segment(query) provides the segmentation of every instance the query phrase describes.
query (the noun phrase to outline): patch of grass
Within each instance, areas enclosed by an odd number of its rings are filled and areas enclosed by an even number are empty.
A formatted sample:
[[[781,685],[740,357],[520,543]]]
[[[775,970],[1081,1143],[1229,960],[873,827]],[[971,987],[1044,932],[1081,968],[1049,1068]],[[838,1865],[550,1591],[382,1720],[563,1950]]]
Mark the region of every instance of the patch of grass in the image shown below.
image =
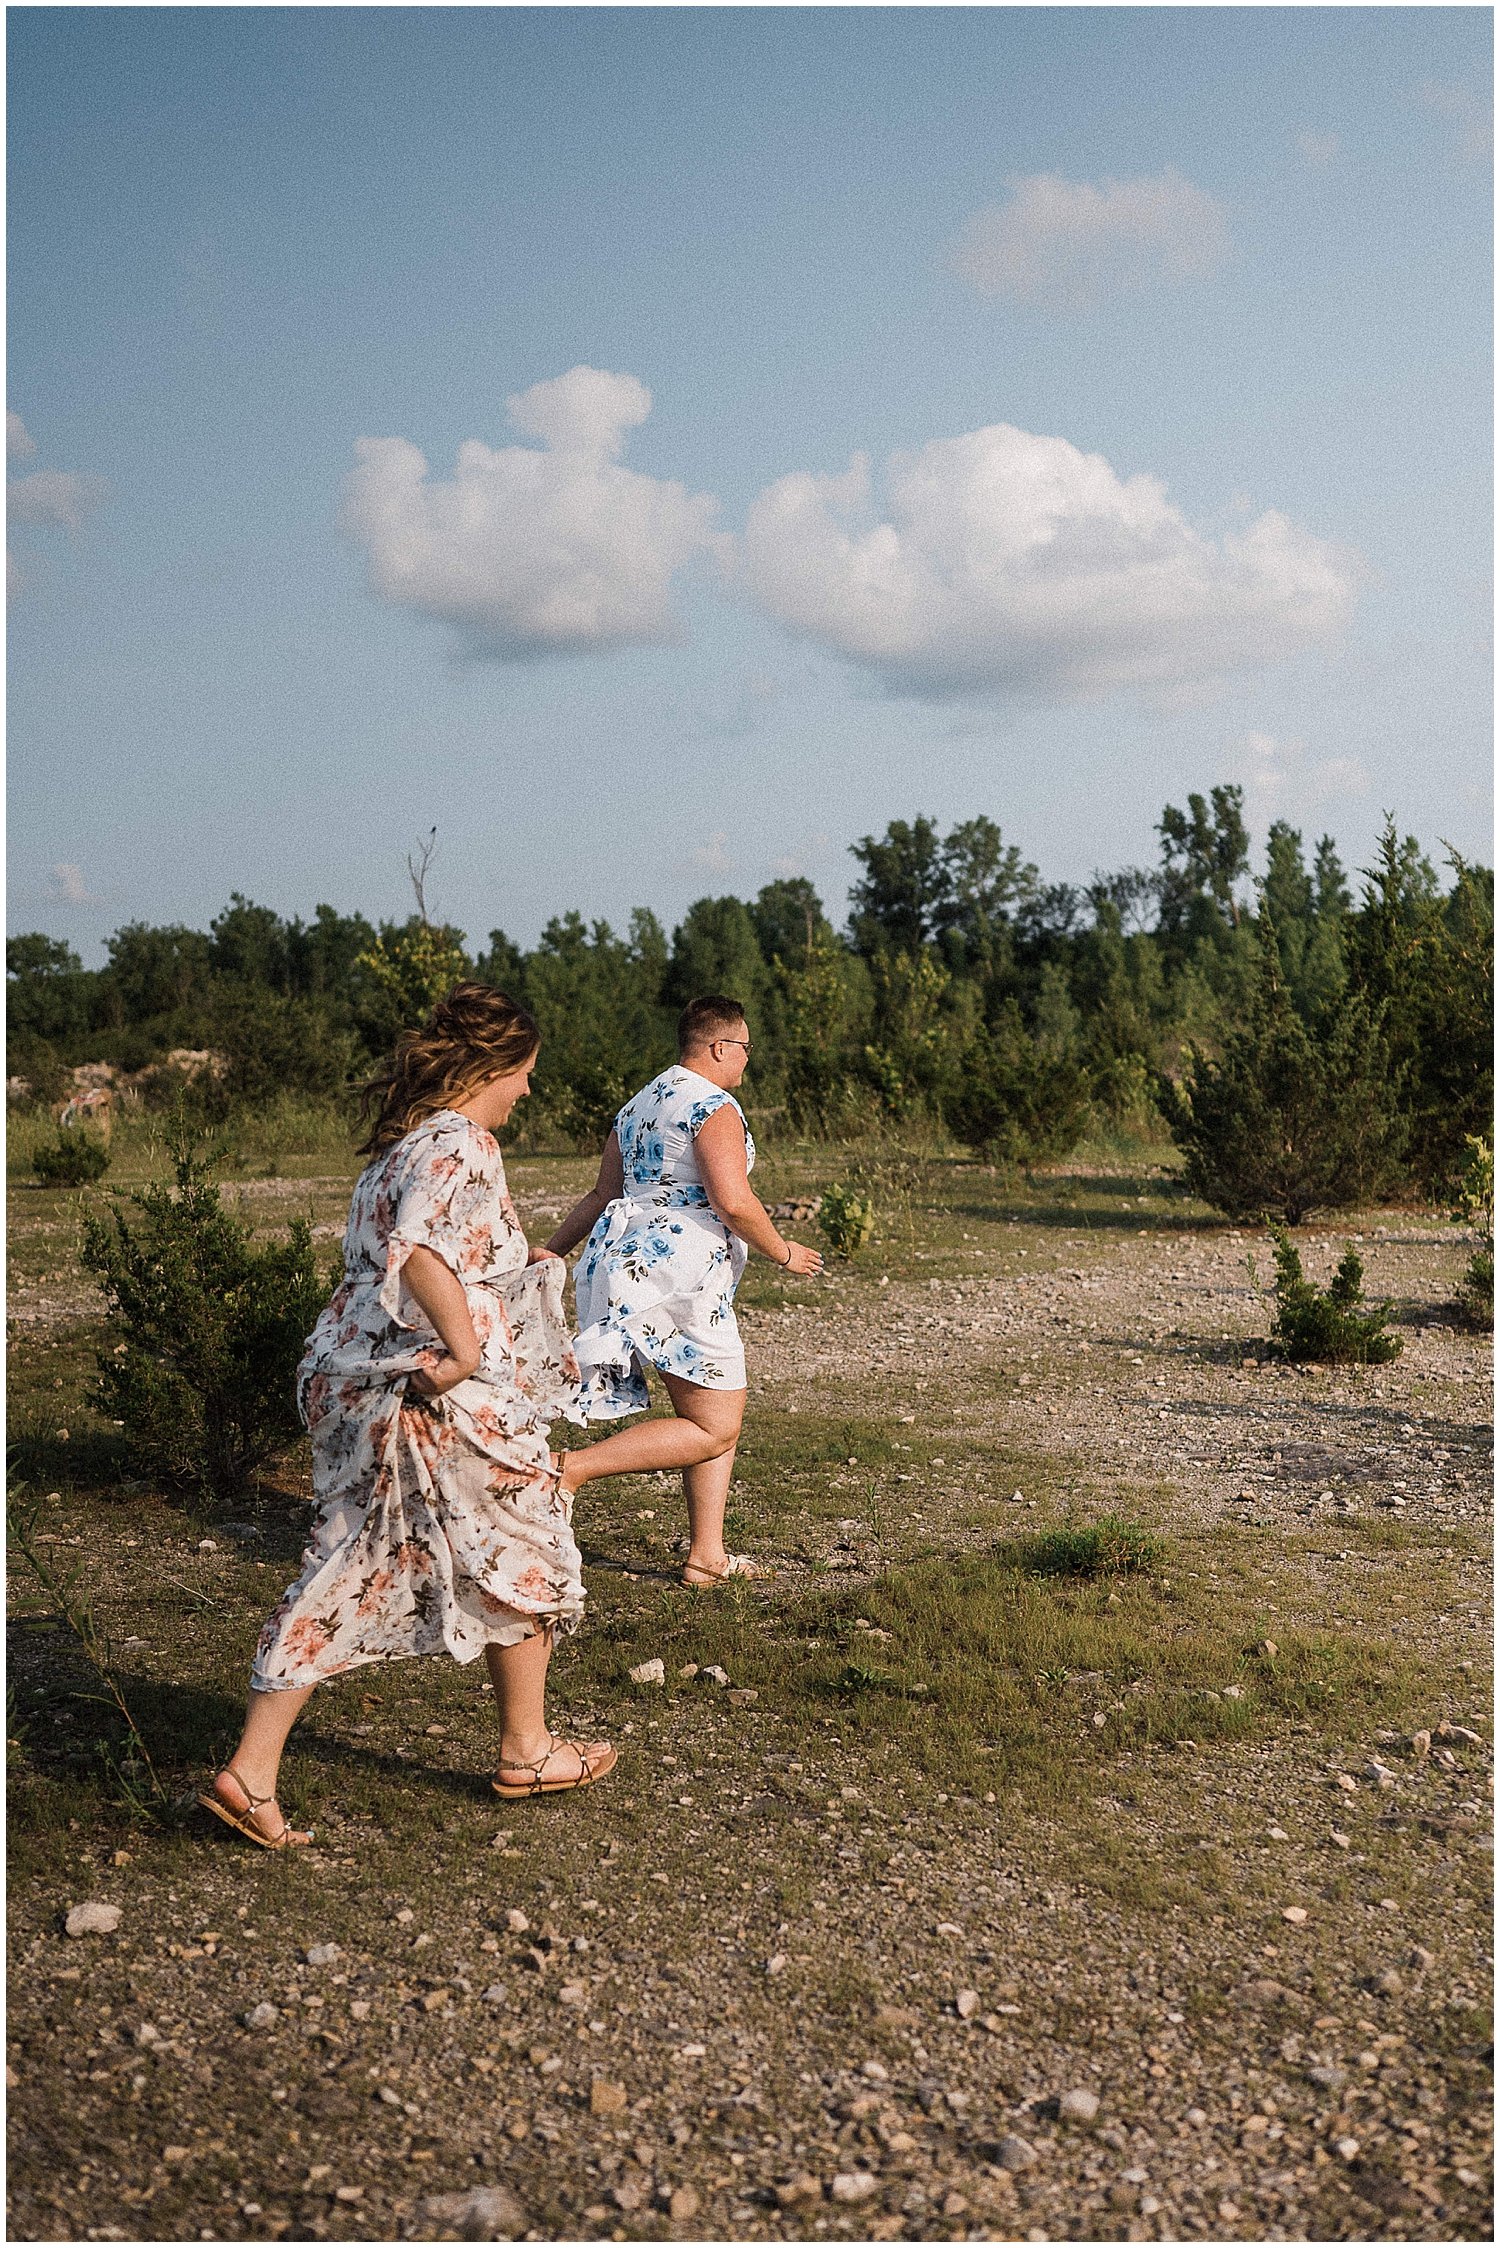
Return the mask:
[[[1022,1537],[1009,1548],[1021,1573],[1039,1577],[1070,1577],[1087,1578],[1148,1573],[1159,1568],[1166,1554],[1162,1541],[1152,1533],[1117,1516],[1105,1515],[1095,1524],[1066,1526]]]

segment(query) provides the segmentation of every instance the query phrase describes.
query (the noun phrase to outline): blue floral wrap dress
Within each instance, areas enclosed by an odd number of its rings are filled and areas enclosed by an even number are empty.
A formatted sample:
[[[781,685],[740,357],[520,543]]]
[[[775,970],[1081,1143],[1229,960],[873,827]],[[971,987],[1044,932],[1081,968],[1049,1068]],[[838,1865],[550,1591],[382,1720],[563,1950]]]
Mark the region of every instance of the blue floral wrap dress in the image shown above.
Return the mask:
[[[581,1425],[643,1411],[650,1401],[644,1372],[649,1365],[704,1388],[733,1390],[746,1388],[745,1358],[732,1300],[747,1259],[746,1247],[712,1211],[693,1150],[697,1132],[708,1117],[727,1106],[735,1111],[745,1132],[747,1169],[754,1166],[755,1146],[742,1110],[732,1095],[690,1069],[677,1064],[658,1075],[619,1112],[614,1126],[624,1173],[623,1193],[604,1210],[584,1246],[575,1274],[576,1349],[581,1385],[566,1414]]]
[[[507,1188],[501,1150],[491,1134],[455,1110],[429,1117],[368,1166],[356,1185],[345,1235],[343,1280],[312,1333],[298,1375],[298,1406],[312,1437],[315,1519],[301,1570],[261,1632],[252,1678],[256,1690],[298,1689],[373,1661],[444,1651],[467,1663],[488,1643],[513,1644],[546,1624],[567,1632],[577,1626],[585,1600],[570,1508],[551,1471],[547,1429],[575,1392],[577,1373],[563,1310],[564,1263],[549,1257],[534,1264]],[[408,1389],[411,1375],[444,1347],[403,1278],[406,1259],[419,1244],[443,1258],[462,1285],[482,1352],[477,1372],[434,1400]]]

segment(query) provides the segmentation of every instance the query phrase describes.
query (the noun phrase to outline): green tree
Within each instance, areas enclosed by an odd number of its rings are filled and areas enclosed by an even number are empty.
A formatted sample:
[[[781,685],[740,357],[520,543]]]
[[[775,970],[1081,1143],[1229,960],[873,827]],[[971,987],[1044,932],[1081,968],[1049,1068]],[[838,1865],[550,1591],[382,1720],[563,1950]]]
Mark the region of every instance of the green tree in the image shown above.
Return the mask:
[[[61,941],[37,932],[6,939],[7,1023],[11,1037],[25,1036],[51,1044],[70,1041],[87,1028],[92,978],[73,949]]]
[[[753,1040],[759,1045],[766,1028],[764,1002],[771,982],[752,911],[737,897],[703,898],[691,906],[674,932],[664,994],[668,1004],[679,1009],[695,997],[719,992],[739,999],[743,1004]]]
[[[945,1102],[945,1120],[960,1139],[995,1162],[1027,1164],[1062,1156],[1077,1142],[1087,1124],[1090,1103],[1087,1073],[1074,1062],[1047,1053],[1028,1033],[1016,1002],[1006,1004],[995,1021],[973,1037]]]
[[[833,942],[833,931],[814,886],[806,877],[783,877],[761,888],[750,910],[764,959],[769,965],[781,960],[793,963],[802,961],[816,942]]]
[[[1158,825],[1162,854],[1160,926],[1168,935],[1190,941],[1238,926],[1241,912],[1234,887],[1249,871],[1249,839],[1243,816],[1243,790],[1237,785],[1214,786],[1207,800],[1199,793],[1189,795],[1187,813],[1166,805]]]
[[[388,1052],[401,1032],[424,1022],[440,1000],[471,972],[460,930],[427,922],[421,915],[412,915],[405,924],[382,923],[376,939],[354,962],[362,978],[358,1007],[360,1026],[369,1049],[377,1055]]]
[[[937,916],[950,895],[950,876],[935,823],[924,816],[912,822],[891,821],[883,837],[865,836],[849,850],[864,871],[850,891],[850,933],[856,948],[868,957],[885,948],[916,952],[937,933]]]
[[[1309,1215],[1373,1200],[1398,1182],[1403,1139],[1382,1015],[1372,1011],[1362,993],[1346,994],[1313,1026],[1304,1025],[1286,985],[1275,927],[1263,904],[1257,927],[1259,965],[1245,1017],[1226,1029],[1219,1059],[1191,1048],[1181,1083],[1161,1079],[1160,1101],[1176,1143],[1187,1158],[1183,1177],[1192,1192],[1234,1219],[1277,1218],[1293,1226]]]

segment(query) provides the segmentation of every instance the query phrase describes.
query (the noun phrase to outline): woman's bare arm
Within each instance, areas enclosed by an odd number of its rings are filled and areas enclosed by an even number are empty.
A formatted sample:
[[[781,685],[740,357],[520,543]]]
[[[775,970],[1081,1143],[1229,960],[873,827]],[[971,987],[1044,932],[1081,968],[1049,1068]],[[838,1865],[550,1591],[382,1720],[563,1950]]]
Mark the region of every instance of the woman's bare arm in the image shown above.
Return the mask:
[[[410,1293],[426,1315],[443,1345],[444,1355],[432,1367],[419,1369],[411,1379],[422,1395],[439,1396],[473,1373],[480,1364],[481,1350],[462,1285],[450,1266],[433,1250],[420,1244],[409,1251],[402,1276]]]
[[[545,1246],[553,1254],[563,1256],[587,1236],[608,1204],[620,1196],[624,1183],[622,1155],[616,1135],[612,1130],[604,1144],[596,1186],[569,1211]]]
[[[694,1143],[698,1166],[711,1207],[722,1222],[751,1247],[794,1274],[807,1275],[822,1270],[820,1253],[784,1238],[749,1185],[744,1128],[736,1111],[726,1104],[709,1117],[698,1130]]]

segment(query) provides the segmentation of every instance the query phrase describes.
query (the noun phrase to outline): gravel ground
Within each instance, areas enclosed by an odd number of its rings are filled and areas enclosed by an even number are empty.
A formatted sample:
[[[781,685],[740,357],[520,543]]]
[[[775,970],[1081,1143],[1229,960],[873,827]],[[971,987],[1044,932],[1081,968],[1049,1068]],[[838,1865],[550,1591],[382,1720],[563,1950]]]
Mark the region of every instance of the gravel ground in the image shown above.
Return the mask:
[[[297,1862],[216,1846],[197,1828],[133,1829],[81,1787],[19,1837],[11,1890],[10,2221],[14,2238],[1488,2239],[1488,1340],[1457,1329],[1449,1298],[1465,1252],[1453,1229],[1392,1216],[1363,1223],[1369,1286],[1396,1299],[1404,1356],[1367,1374],[1274,1370],[1244,1257],[1264,1242],[1178,1221],[1148,1180],[1072,1180],[1027,1198],[975,1186],[918,1212],[906,1251],[797,1295],[764,1277],[746,1286],[751,1412],[880,1427],[888,1456],[821,1467],[782,1525],[748,1524],[751,1546],[781,1554],[777,1578],[745,1594],[768,1631],[805,1585],[857,1587],[919,1554],[975,1552],[1002,1534],[1112,1504],[1171,1535],[1184,1574],[1256,1582],[1272,1626],[1365,1629],[1422,1655],[1425,1699],[1358,1740],[1306,1722],[1244,1738],[1087,1754],[1091,1679],[1058,1687],[1071,1788],[946,1791],[831,1713],[767,1693],[751,1704],[672,1673],[661,1691],[572,1689],[567,1721],[612,1729],[622,1768],[596,1795],[498,1810],[482,1790],[489,1717],[473,1673],[420,1664],[357,1674],[315,1703],[294,1759],[320,1842]],[[206,1700],[225,1734],[244,1652],[306,1520],[292,1485],[235,1538],[156,1505],[75,1493],[57,1539],[85,1538],[102,1614],[190,1736]],[[598,1635],[619,1633],[677,1526],[673,1495],[641,1482],[581,1513]],[[68,1736],[66,1637],[39,1624],[15,1635],[12,1676]],[[56,1280],[26,1284],[65,1329],[80,1287],[49,1247]],[[115,1932],[68,1937],[63,1914],[87,1898],[121,1908]],[[1312,1231],[1303,1255],[1321,1277],[1347,1236]],[[523,1212],[557,1206],[517,1164]]]

